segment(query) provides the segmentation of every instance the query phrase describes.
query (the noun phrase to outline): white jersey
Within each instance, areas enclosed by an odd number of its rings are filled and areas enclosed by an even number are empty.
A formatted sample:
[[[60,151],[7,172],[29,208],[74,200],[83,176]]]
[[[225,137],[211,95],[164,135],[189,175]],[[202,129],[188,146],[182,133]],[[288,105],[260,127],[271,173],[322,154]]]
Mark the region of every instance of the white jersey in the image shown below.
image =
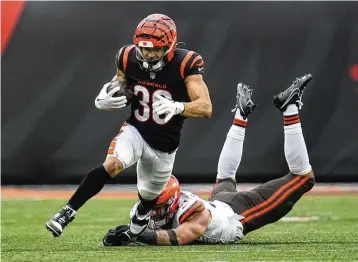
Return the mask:
[[[240,221],[243,217],[235,213],[230,206],[225,203],[216,200],[212,201],[206,201],[188,191],[181,191],[181,194],[179,202],[179,207],[178,211],[174,217],[173,228],[175,228],[185,221],[185,219],[201,205],[204,204],[205,208],[209,210],[211,214],[211,220],[205,232],[198,240],[199,242],[208,243],[220,243],[224,244],[237,242],[243,238],[243,226]]]

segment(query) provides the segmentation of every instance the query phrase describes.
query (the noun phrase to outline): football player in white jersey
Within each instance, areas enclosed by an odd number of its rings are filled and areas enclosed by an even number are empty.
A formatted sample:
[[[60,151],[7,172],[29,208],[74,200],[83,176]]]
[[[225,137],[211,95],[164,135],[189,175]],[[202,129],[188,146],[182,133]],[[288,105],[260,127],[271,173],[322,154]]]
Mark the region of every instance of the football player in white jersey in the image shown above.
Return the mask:
[[[210,244],[225,244],[234,243],[240,240],[248,233],[280,219],[286,215],[300,198],[313,187],[315,182],[306,147],[299,118],[299,111],[303,105],[301,101],[304,89],[313,76],[305,75],[295,80],[290,87],[274,98],[274,105],[283,113],[285,138],[284,149],[286,160],[290,171],[287,175],[263,184],[249,191],[237,192],[235,176],[241,160],[247,118],[252,112],[256,105],[251,99],[252,91],[246,85],[239,83],[237,89],[237,98],[235,118],[229,131],[219,159],[217,177],[217,181],[213,188],[209,201],[203,199],[189,192],[181,191],[177,180],[173,175],[164,190],[161,194],[151,214],[151,219],[148,229],[134,238],[128,235],[129,225],[122,225],[110,230],[105,236],[103,242],[105,246],[114,246],[129,245],[133,243],[142,243],[152,245],[184,245],[198,242]],[[137,207],[133,206],[131,213],[132,217]]]

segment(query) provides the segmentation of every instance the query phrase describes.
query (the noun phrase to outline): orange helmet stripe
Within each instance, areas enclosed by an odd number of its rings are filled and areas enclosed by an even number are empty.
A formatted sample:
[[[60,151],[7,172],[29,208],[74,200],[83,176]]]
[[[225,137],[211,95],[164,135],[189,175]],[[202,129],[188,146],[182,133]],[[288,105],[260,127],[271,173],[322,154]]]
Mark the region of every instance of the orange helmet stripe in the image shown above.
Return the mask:
[[[163,35],[165,35],[167,42],[172,36],[173,38],[173,34],[170,29],[165,25],[164,27],[163,23],[160,23],[160,21],[154,21],[150,20],[148,21],[147,21],[140,27],[141,33],[147,34],[153,36],[158,40],[162,40]],[[153,29],[152,33],[151,31],[150,33],[148,29]],[[141,34],[137,35],[140,36]],[[169,32],[170,36],[168,34]]]

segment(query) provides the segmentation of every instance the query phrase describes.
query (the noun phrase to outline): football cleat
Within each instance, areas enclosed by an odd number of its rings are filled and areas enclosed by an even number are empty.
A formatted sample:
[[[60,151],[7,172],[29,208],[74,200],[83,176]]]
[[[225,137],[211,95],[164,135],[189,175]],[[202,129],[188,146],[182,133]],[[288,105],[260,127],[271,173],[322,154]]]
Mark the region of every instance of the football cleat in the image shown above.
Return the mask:
[[[64,228],[75,218],[77,212],[74,210],[68,205],[66,205],[66,206],[62,208],[62,210],[58,213],[50,220],[46,223],[46,227],[48,231],[52,233],[54,237],[56,237],[60,236],[63,232]]]
[[[275,96],[274,97],[274,105],[282,112],[284,112],[289,104],[296,104],[299,109],[301,109],[303,105],[302,100],[303,91],[312,78],[312,74],[308,74],[296,79],[291,85],[291,86],[284,91]]]
[[[234,109],[232,109],[232,112],[234,112],[238,109],[239,109],[242,116],[245,119],[251,114],[256,106],[256,104],[251,100],[252,92],[253,90],[248,88],[250,87],[242,83],[238,83],[237,87],[236,104]]]
[[[130,232],[134,235],[138,235],[142,233],[148,226],[150,221],[150,216],[151,212],[148,213],[144,215],[139,215],[137,210],[131,220],[130,225]]]

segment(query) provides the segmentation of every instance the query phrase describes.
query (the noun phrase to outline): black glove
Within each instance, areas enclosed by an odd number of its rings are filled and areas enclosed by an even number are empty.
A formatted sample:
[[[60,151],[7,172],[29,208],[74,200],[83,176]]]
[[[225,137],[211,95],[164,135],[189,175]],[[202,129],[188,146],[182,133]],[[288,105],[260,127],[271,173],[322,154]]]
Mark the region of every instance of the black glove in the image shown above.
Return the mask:
[[[104,246],[123,246],[127,245],[131,242],[133,238],[133,234],[131,233],[129,229],[129,225],[121,225],[116,227],[116,229],[110,229],[105,236],[104,235],[103,242]]]

